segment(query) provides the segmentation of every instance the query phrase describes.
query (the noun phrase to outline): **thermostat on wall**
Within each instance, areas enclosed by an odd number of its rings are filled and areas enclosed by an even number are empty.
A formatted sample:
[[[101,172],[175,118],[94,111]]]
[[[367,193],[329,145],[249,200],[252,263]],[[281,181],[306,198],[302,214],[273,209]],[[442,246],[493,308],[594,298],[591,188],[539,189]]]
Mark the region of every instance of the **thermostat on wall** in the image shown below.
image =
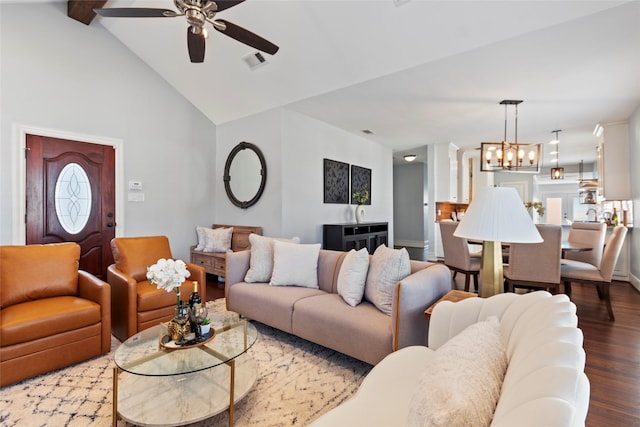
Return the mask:
[[[140,181],[129,181],[129,190],[141,191],[143,188],[142,182]]]

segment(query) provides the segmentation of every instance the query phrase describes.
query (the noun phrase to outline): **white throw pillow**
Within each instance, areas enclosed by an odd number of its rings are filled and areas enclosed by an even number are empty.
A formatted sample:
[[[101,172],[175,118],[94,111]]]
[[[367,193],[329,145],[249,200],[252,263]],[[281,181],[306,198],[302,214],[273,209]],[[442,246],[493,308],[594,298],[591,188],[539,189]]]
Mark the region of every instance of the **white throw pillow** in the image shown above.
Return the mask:
[[[249,235],[249,239],[251,246],[250,267],[245,276],[245,281],[251,283],[266,283],[270,281],[273,269],[273,249],[275,238],[262,236],[253,233]],[[281,241],[286,241],[299,244],[300,240],[297,236],[290,239],[276,239]]]
[[[274,241],[274,262],[272,276],[270,281],[270,285],[275,286],[297,286],[313,288],[318,288],[317,268],[320,244],[297,244],[288,242]]]
[[[431,362],[422,374],[410,401],[406,426],[417,427],[454,426],[490,426],[499,397],[507,365],[506,351],[497,317],[491,316],[486,320],[471,325],[447,342],[436,351]]]
[[[404,248],[397,250],[388,248],[383,244],[376,249],[371,259],[365,286],[365,298],[376,306],[379,310],[388,315],[392,315],[392,302],[395,285],[411,273],[411,268],[410,259],[407,250]]]
[[[369,255],[366,247],[359,250],[351,249],[345,257],[339,272],[337,282],[337,289],[338,293],[345,301],[349,305],[354,307],[361,303],[364,293],[365,286],[369,265]]]
[[[226,252],[231,250],[231,244],[233,231],[233,227],[224,228],[205,229],[206,239],[205,248],[202,250],[205,252]]]
[[[197,228],[196,226],[196,230],[198,241],[197,245],[195,248],[196,251],[203,251],[206,245],[206,238],[207,240],[206,233],[207,227],[202,227],[198,226]]]

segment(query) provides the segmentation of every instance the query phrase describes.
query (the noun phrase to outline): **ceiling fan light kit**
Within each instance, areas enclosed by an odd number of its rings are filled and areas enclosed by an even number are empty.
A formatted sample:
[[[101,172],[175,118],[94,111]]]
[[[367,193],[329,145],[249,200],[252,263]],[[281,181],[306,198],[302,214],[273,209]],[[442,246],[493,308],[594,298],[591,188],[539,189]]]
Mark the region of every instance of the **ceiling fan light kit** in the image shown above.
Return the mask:
[[[273,55],[279,50],[278,46],[242,27],[222,19],[213,20],[217,13],[244,2],[246,0],[173,0],[175,6],[179,12],[167,9],[141,8],[105,8],[93,9],[97,14],[103,17],[138,18],[171,18],[184,15],[188,24],[187,33],[187,45],[190,59],[192,63],[203,63],[205,54],[205,39],[207,38],[206,23],[210,23],[214,29],[242,43],[269,54]]]
[[[541,144],[533,143],[523,143],[518,141],[518,105],[524,101],[521,100],[504,100],[499,103],[505,106],[504,139],[500,142],[481,142],[481,171],[488,172],[536,173],[540,172]],[[515,129],[514,138],[512,142],[507,141],[507,107],[511,105],[515,106]]]

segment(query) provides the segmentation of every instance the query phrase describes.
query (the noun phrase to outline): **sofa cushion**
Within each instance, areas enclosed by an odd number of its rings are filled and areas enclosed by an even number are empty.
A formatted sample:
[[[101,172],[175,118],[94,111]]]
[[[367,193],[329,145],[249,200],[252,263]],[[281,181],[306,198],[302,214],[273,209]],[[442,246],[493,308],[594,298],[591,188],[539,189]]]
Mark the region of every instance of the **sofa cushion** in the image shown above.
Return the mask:
[[[392,303],[393,295],[396,284],[410,274],[411,270],[411,264],[407,250],[404,248],[397,250],[388,248],[383,244],[377,248],[370,260],[370,264],[365,287],[365,299],[373,303],[379,310],[390,316],[392,312]]]
[[[59,296],[61,297],[46,298],[25,302],[3,309],[0,324],[0,341],[3,347],[27,342],[97,324],[101,321],[101,306],[93,301],[72,296]]]
[[[194,250],[199,251],[203,251],[206,245],[206,241],[207,237],[206,235],[206,231],[209,227],[204,227],[198,226],[197,228],[196,226],[196,231],[198,242]]]
[[[499,322],[496,316],[491,316],[488,320],[472,324],[437,350],[432,362],[423,372],[410,402],[407,422],[407,426],[461,426],[466,425],[489,426],[501,392],[502,383],[507,365],[507,359]]]
[[[292,334],[292,321],[294,306],[297,301],[310,297],[324,294],[324,291],[317,289],[291,286],[274,288],[267,283],[251,283],[239,282],[228,288],[227,295],[228,310],[244,314],[252,319]]]
[[[312,422],[309,427],[374,427],[403,426],[408,412],[409,403],[419,378],[416,372],[422,372],[430,363],[436,352],[424,346],[409,346],[389,354],[366,375],[355,395]]]
[[[268,283],[271,279],[273,268],[273,252],[274,242],[276,239],[263,236],[252,233],[249,237],[251,248],[250,267],[245,276],[245,281],[251,283]],[[278,239],[276,240],[298,243],[301,241],[297,236],[290,239]]]
[[[376,364],[392,351],[392,340],[393,336],[392,327],[389,317],[376,308],[372,303],[364,302],[355,307],[345,304],[340,295],[327,293],[298,300],[295,304],[293,312],[293,333],[300,337],[360,359],[371,364]]]
[[[369,255],[366,248],[363,248],[358,251],[351,249],[346,255],[339,272],[337,283],[338,294],[342,297],[347,304],[354,307],[361,303],[364,293],[365,286],[369,265]]]
[[[0,288],[2,309],[18,303],[44,298],[77,294],[78,284],[78,272],[80,252],[80,246],[75,243],[59,243],[55,244],[16,246],[0,246],[0,262],[3,266],[0,270]]]
[[[147,280],[136,283],[137,311],[141,312],[153,310],[160,308],[171,306],[175,307],[177,304],[177,296],[174,290],[168,292],[164,289],[159,288],[154,284]],[[188,284],[186,280],[182,286]]]
[[[226,252],[231,250],[231,246],[233,231],[233,227],[229,227],[227,228],[207,228],[204,230],[205,236],[205,243],[203,252]]]
[[[318,289],[318,276],[317,272],[318,264],[318,258],[321,244],[296,244],[288,242],[275,241],[274,246],[274,265],[270,285],[275,286],[298,286]]]
[[[131,276],[135,281],[142,281],[146,280],[147,268],[155,263],[160,259],[172,259],[172,254],[167,236],[144,236],[142,237],[122,237],[111,240],[111,247],[115,262],[116,268],[127,275]]]

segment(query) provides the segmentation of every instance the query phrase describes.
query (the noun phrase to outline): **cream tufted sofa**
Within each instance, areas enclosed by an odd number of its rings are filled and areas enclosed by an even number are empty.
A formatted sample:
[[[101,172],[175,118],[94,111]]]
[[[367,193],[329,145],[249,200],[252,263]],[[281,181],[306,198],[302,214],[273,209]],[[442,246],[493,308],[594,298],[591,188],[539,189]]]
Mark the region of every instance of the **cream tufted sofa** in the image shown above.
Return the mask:
[[[429,364],[436,350],[471,324],[496,315],[500,320],[500,329],[506,346],[507,368],[496,409],[493,415],[492,426],[583,426],[587,415],[590,392],[589,381],[584,373],[585,357],[582,331],[578,329],[575,305],[564,295],[551,295],[543,290],[523,295],[508,293],[485,299],[473,298],[456,303],[442,302],[435,307],[430,322],[428,348],[420,346],[407,347],[389,355],[370,372],[353,398],[324,415],[313,423],[313,427],[364,426],[403,426],[410,409],[411,395],[415,392],[421,373]],[[457,384],[462,391],[464,384]]]

